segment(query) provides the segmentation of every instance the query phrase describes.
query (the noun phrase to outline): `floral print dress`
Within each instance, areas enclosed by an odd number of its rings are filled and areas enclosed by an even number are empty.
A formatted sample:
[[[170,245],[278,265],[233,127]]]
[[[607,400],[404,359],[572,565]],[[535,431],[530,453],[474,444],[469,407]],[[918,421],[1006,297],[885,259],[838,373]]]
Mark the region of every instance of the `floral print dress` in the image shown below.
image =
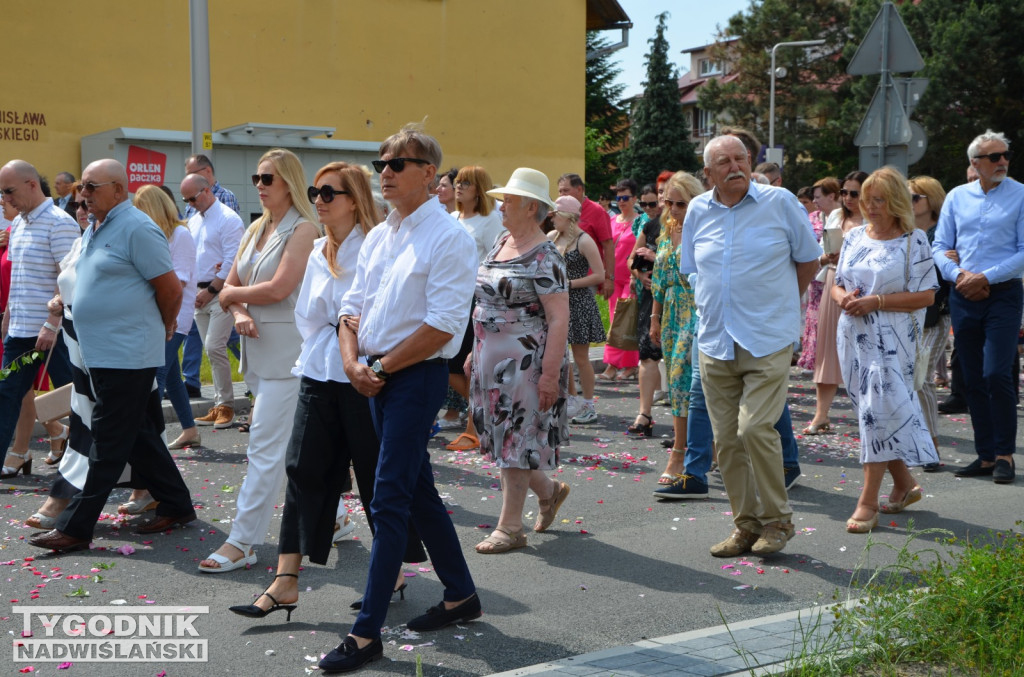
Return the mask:
[[[813,279],[808,287],[804,329],[801,341],[801,353],[797,366],[807,370],[814,370],[816,357],[817,331],[820,304],[824,288],[824,282]],[[821,210],[810,213],[809,218],[817,240],[821,243],[824,222]]]
[[[553,243],[546,241],[517,258],[501,261],[494,260],[508,235],[499,240],[479,268],[475,296],[477,302],[473,314],[474,338],[470,399],[474,423],[479,433],[480,452],[500,468],[551,470],[558,466],[558,447],[570,439],[566,409],[569,356],[567,343],[548,347],[548,325],[540,295],[568,292],[568,279],[564,260]],[[552,408],[540,412],[538,387],[545,351],[551,349],[562,354],[556,402]]]
[[[697,316],[693,291],[679,271],[679,246],[673,246],[669,237],[664,237],[658,242],[652,279],[651,292],[655,301],[662,305],[662,352],[669,384],[669,391],[673,417],[687,417],[692,375],[691,351],[697,324]]]

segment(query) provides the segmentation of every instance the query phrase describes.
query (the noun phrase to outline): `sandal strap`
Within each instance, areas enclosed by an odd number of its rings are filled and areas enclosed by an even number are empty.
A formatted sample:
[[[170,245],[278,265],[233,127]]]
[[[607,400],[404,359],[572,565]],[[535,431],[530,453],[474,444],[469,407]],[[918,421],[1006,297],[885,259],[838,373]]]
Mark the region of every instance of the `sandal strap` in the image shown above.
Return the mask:
[[[276,606],[280,606],[278,602],[269,592],[265,591],[264,591],[261,596],[266,596],[271,599],[275,607]]]
[[[648,423],[653,422],[653,417],[649,414],[639,413],[638,416],[641,416],[647,419]]]
[[[227,538],[225,543],[232,546],[236,548],[243,553],[243,557],[249,557],[252,553],[252,546],[241,543],[238,541],[231,538]]]
[[[12,451],[7,451],[7,454],[21,459],[24,461],[27,461],[31,454],[31,451],[26,451],[23,455]]]
[[[274,576],[275,579],[281,577],[293,577],[297,579],[300,577],[297,574],[293,573],[279,573]]]

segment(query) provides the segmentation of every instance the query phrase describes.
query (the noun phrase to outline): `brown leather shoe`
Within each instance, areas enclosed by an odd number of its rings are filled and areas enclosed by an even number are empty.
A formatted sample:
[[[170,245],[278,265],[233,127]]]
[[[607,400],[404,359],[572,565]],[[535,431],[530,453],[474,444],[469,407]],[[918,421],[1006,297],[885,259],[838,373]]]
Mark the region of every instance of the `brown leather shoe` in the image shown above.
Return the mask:
[[[795,533],[795,526],[790,522],[784,522],[778,521],[763,525],[763,532],[761,536],[752,546],[751,551],[755,554],[763,555],[773,553],[782,550],[790,539],[792,539]]]
[[[758,535],[752,532],[736,527],[727,539],[711,547],[710,550],[711,554],[716,557],[735,557],[750,552],[753,545],[758,539]]]
[[[56,529],[49,530],[51,531],[36,534],[28,539],[29,544],[38,547],[52,550],[63,553],[86,549],[90,547],[91,539],[80,539],[66,534]]]
[[[197,519],[197,514],[193,511],[188,514],[180,516],[158,516],[154,519],[136,528],[134,533],[139,534],[149,534],[163,532],[178,524],[184,525]]]

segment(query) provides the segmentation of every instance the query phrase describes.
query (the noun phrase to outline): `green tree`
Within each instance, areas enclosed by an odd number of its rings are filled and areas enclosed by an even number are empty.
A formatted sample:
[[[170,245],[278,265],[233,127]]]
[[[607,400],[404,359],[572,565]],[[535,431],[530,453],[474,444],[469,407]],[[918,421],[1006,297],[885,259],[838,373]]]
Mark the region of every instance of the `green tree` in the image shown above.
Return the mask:
[[[597,54],[586,61],[585,144],[585,179],[592,188],[590,194],[595,197],[614,181],[618,174],[617,166],[618,154],[625,140],[627,125],[627,117],[621,103],[624,86],[615,82],[622,70],[613,62],[613,53],[601,52],[611,44],[596,32],[590,31],[586,37],[587,54]]]
[[[971,140],[988,128],[1004,132],[1011,139],[1011,147],[1019,150],[1024,144],[1024,57],[1019,46],[1019,31],[1012,28],[1024,26],[1024,4],[1002,0],[930,0],[920,3],[898,4],[899,13],[925,62],[925,68],[914,77],[927,77],[930,81],[912,118],[924,126],[928,139],[928,148],[920,161],[909,168],[910,175],[926,174],[937,178],[947,190],[964,182],[968,161],[966,150]],[[856,130],[878,83],[879,77],[853,77],[852,95],[843,109],[843,123]],[[881,0],[861,0],[852,10],[850,24],[852,40],[843,56],[850,59],[881,7]]]
[[[713,57],[728,63],[735,78],[709,81],[699,92],[699,106],[712,112],[719,124],[732,124],[750,129],[767,145],[769,138],[771,49],[779,42],[825,39],[825,45],[808,49],[791,47],[776,50],[776,68],[785,68],[785,76],[777,70],[775,104],[775,144],[784,150],[784,184],[793,190],[828,175],[841,176],[856,167],[858,156],[851,140],[857,128],[838,124],[843,100],[849,96],[850,83],[845,74],[845,60],[835,58],[847,42],[850,3],[842,0],[752,0],[748,9],[731,17],[719,34],[720,44],[711,50]],[[727,37],[739,40],[726,42]]]
[[[620,158],[621,174],[632,178],[640,184],[653,182],[662,170],[693,170],[699,167],[693,145],[689,140],[689,126],[681,107],[677,71],[668,59],[669,45],[665,36],[667,12],[658,15],[658,24],[654,38],[647,41],[652,46],[645,60],[647,69],[643,95],[632,108],[629,144],[622,152]]]

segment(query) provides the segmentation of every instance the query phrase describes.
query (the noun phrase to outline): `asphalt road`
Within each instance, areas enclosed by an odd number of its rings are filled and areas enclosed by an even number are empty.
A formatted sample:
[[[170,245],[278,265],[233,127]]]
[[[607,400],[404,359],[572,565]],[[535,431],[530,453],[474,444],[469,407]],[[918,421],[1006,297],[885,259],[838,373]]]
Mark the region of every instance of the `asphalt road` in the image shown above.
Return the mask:
[[[441,599],[442,588],[428,563],[407,566],[409,586],[405,600],[392,603],[385,632],[385,658],[361,673],[368,675],[414,675],[419,658],[425,675],[482,675],[679,632],[823,604],[857,593],[850,582],[894,562],[899,547],[925,551],[938,548],[935,533],[913,534],[907,529],[945,529],[960,537],[984,537],[992,530],[1009,530],[1024,514],[1024,479],[1004,487],[984,479],[958,480],[951,469],[974,458],[967,415],[942,417],[941,454],[948,466],[935,475],[916,472],[924,489],[924,500],[889,520],[868,538],[843,531],[861,484],[856,423],[842,394],[833,410],[839,434],[801,439],[802,480],[791,492],[798,534],[783,552],[769,558],[714,559],[707,550],[731,530],[729,507],[718,475],[713,475],[709,500],[660,503],[651,496],[666,458],[657,436],[671,434],[669,409],[655,407],[655,439],[636,439],[623,434],[637,407],[635,382],[598,386],[598,423],[573,427],[572,444],[564,449],[558,474],[573,490],[550,532],[530,535],[527,549],[484,557],[471,549],[495,524],[500,505],[497,472],[475,454],[443,451],[444,435],[431,442],[437,486],[449,507],[476,581],[486,615],[477,622],[416,636],[401,625]],[[289,623],[281,612],[255,622],[229,613],[226,607],[251,601],[271,580],[276,554],[279,509],[255,567],[214,576],[196,572],[197,563],[224,541],[245,470],[246,435],[235,430],[215,431],[203,430],[205,447],[177,456],[201,517],[189,527],[149,537],[135,536],[107,515],[97,527],[93,551],[51,556],[25,543],[32,530],[21,524],[40,504],[54,474],[37,458],[35,475],[5,480],[0,568],[8,608],[0,613],[0,627],[13,640],[21,636],[22,617],[11,612],[13,605],[133,607],[210,607],[194,624],[199,637],[208,640],[208,663],[145,661],[90,663],[76,661],[60,671],[57,663],[13,661],[10,642],[0,658],[0,674],[15,674],[31,665],[39,675],[303,675],[347,632],[355,616],[347,604],[360,597],[367,571],[370,536],[362,513],[353,515],[359,528],[338,545],[327,566],[307,565],[301,574],[299,607]],[[790,390],[794,421],[802,428],[813,410],[813,383],[794,372]],[[116,489],[107,508],[112,513],[128,493]],[[536,501],[527,499],[528,523],[535,517]],[[168,425],[169,440],[180,431]]]

